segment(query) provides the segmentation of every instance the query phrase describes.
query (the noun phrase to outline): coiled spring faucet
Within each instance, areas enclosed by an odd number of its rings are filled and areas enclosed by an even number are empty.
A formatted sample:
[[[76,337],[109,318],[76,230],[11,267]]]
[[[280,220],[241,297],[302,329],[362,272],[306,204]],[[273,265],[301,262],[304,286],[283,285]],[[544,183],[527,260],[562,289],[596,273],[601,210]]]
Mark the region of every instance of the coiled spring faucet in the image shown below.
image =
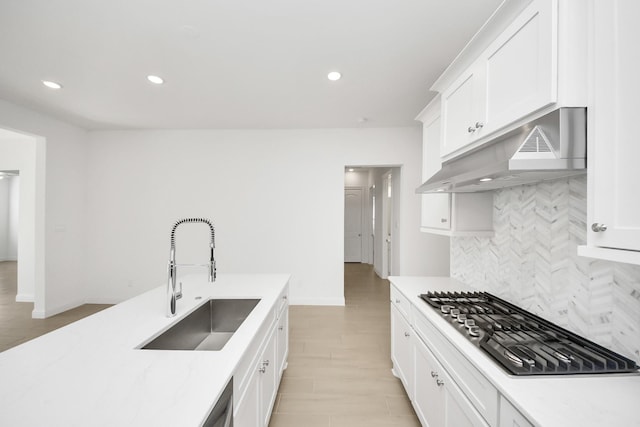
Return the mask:
[[[210,220],[203,218],[186,218],[176,221],[172,228],[170,238],[170,257],[168,265],[167,296],[167,317],[173,317],[176,313],[176,300],[182,297],[182,284],[180,284],[180,289],[176,290],[176,284],[177,266],[175,258],[175,233],[178,226],[184,223],[203,223],[209,226],[211,235],[210,246],[210,254],[209,263],[204,265],[208,268],[208,282],[214,282],[216,278],[216,265],[214,256],[215,240],[215,230]]]

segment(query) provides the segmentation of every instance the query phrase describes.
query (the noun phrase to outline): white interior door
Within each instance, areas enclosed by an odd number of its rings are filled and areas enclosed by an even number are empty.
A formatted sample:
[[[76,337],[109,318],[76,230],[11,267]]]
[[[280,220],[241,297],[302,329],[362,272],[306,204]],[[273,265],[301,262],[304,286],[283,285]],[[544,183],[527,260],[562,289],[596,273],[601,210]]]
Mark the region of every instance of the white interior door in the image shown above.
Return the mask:
[[[344,262],[362,262],[362,233],[363,227],[362,220],[363,216],[362,195],[362,189],[358,188],[349,188],[345,190],[344,248]]]

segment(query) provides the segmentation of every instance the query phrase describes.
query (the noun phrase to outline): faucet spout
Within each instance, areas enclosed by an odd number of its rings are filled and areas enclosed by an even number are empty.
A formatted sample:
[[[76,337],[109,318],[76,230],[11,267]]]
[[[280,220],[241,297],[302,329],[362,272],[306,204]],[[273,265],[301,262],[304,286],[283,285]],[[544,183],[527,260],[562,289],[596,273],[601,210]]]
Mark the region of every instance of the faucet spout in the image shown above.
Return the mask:
[[[216,269],[216,264],[214,256],[215,242],[215,230],[213,225],[210,220],[203,218],[186,218],[176,221],[172,228],[170,238],[170,253],[168,265],[167,292],[167,317],[173,317],[176,313],[176,305],[177,299],[181,298],[182,294],[182,285],[179,290],[176,289],[177,267],[175,256],[176,249],[175,242],[175,234],[177,227],[184,223],[203,223],[209,225],[211,239],[209,244],[210,252],[208,267],[208,282],[214,282],[217,274]]]

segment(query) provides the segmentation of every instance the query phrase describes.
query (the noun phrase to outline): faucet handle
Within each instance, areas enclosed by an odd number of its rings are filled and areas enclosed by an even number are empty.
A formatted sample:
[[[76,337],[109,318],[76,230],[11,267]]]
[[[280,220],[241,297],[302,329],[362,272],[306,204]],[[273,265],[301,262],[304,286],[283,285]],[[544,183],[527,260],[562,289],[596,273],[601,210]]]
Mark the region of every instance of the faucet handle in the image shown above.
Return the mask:
[[[176,293],[176,299],[178,299],[182,298],[182,282],[179,282],[179,289]]]

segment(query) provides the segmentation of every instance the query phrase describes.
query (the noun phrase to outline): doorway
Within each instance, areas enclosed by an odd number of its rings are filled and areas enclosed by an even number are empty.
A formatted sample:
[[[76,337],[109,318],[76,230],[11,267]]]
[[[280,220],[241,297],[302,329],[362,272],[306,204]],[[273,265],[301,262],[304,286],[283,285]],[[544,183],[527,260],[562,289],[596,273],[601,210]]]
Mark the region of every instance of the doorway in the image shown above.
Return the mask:
[[[399,274],[398,267],[398,255],[399,251],[397,231],[399,226],[399,206],[400,198],[397,197],[401,174],[401,168],[397,166],[348,166],[345,168],[344,205],[345,222],[344,227],[344,261],[365,263],[372,264],[377,275],[382,278],[386,278],[391,274]]]
[[[3,248],[8,257],[17,263],[16,269],[17,279],[15,301],[20,302],[34,302],[32,317],[37,318],[44,317],[45,294],[44,289],[44,148],[45,142],[43,138],[0,128],[0,169],[4,176],[3,180],[8,188],[4,195],[8,214],[4,215],[8,221],[5,234],[10,243]]]

